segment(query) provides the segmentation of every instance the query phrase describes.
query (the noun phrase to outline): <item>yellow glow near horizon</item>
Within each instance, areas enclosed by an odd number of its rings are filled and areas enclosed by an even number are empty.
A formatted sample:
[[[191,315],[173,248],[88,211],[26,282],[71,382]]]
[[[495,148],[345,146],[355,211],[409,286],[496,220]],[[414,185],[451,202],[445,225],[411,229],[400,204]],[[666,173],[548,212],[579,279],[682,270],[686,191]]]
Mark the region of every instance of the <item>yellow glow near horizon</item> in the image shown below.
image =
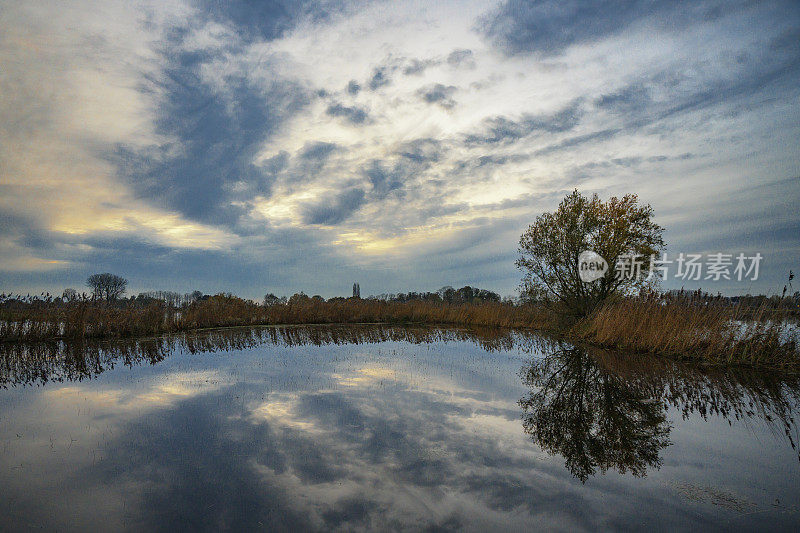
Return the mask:
[[[437,240],[445,237],[453,231],[449,228],[423,229],[416,228],[403,235],[393,237],[381,238],[372,233],[363,231],[354,231],[339,234],[337,239],[331,243],[338,246],[350,246],[366,254],[382,254],[394,251],[399,252],[410,247]]]
[[[235,240],[234,236],[216,228],[186,221],[176,214],[159,212],[142,206],[142,209],[112,209],[105,211],[72,215],[56,222],[51,229],[54,231],[77,235],[108,231],[113,232],[133,232],[144,233],[145,238],[156,241],[160,244],[182,248],[219,249]]]

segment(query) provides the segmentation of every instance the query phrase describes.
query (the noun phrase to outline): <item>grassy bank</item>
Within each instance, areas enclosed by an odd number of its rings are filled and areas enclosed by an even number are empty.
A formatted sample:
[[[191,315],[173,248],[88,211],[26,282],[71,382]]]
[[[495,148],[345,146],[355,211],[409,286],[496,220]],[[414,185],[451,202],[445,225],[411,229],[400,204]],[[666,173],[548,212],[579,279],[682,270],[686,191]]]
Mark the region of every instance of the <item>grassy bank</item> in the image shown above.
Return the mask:
[[[761,311],[742,306],[718,305],[713,302],[687,299],[667,300],[656,296],[622,299],[607,304],[583,319],[567,319],[556,310],[541,306],[491,302],[453,304],[425,301],[396,302],[358,298],[324,300],[316,298],[294,298],[285,303],[262,305],[232,296],[219,295],[178,306],[158,302],[145,305],[119,304],[88,300],[63,303],[33,300],[3,306],[0,310],[0,341],[31,341],[84,338],[126,338],[217,327],[286,324],[335,324],[376,323],[530,328],[558,335],[567,339],[615,349],[697,359],[713,364],[767,366],[785,368],[800,368],[800,355],[794,336],[786,335],[780,313]]]

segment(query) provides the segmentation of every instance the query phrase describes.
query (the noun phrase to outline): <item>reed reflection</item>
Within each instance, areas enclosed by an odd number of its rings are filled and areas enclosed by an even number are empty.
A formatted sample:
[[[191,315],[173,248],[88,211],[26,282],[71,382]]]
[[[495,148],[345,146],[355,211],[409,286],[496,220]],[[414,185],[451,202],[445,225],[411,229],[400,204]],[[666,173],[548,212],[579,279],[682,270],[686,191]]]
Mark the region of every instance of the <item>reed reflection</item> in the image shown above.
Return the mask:
[[[92,342],[74,342],[4,343],[0,344],[0,387],[36,385],[43,385],[49,382],[64,382],[81,381],[94,378],[121,363],[129,367],[142,364],[157,364],[171,353],[176,344],[174,339],[162,338],[143,341],[119,341],[112,344]]]
[[[373,325],[346,325],[342,326],[299,326],[214,329],[177,335],[131,340],[72,342],[64,341],[27,343],[0,343],[0,387],[34,385],[42,385],[49,382],[78,381],[94,378],[119,364],[129,366],[158,363],[175,352],[203,353],[244,350],[263,345],[283,346],[365,344],[401,341],[416,344],[435,342],[472,342],[491,352],[532,345],[530,337],[512,330],[487,328],[473,329],[450,329]]]
[[[671,406],[685,419],[695,415],[704,420],[714,416],[747,424],[763,421],[778,438],[797,450],[798,430],[793,414],[800,402],[800,377],[759,373],[748,370],[699,369],[661,358],[622,354],[550,343],[543,358],[533,360],[521,370],[522,382],[531,390],[518,401],[523,410],[522,421],[524,430],[546,453],[563,455],[567,470],[583,482],[598,472],[616,471],[640,477],[662,465],[662,453],[670,444],[671,424],[667,413]]]

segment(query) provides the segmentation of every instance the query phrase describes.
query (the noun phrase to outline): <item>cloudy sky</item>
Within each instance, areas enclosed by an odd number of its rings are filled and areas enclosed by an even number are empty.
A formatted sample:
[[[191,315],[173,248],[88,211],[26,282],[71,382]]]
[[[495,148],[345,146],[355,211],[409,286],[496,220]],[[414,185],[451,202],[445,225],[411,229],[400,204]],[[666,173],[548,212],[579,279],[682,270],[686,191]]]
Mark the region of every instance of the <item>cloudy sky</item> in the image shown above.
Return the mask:
[[[34,291],[81,287],[88,274],[109,270],[130,279],[130,290],[229,291],[253,298],[268,292],[343,295],[358,280],[363,295],[471,284],[513,295],[521,277],[514,264],[519,236],[538,214],[553,209],[572,188],[606,197],[632,192],[654,207],[657,222],[665,227],[669,253],[763,253],[758,282],[700,282],[705,289],[733,293],[781,291],[790,268],[800,271],[800,105],[800,5],[795,2],[548,1],[460,2],[238,2],[204,1],[0,2],[0,290]],[[667,288],[699,285],[670,278]]]

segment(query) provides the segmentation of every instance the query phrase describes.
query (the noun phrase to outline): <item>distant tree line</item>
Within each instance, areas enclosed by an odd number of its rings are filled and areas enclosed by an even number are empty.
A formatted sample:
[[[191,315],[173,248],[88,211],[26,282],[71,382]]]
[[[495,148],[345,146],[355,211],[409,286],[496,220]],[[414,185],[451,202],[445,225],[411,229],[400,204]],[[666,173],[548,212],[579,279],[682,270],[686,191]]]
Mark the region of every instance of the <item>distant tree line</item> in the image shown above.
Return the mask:
[[[475,287],[467,286],[457,289],[450,286],[446,286],[434,292],[387,293],[366,297],[365,300],[375,300],[391,302],[410,302],[415,301],[440,302],[452,304],[490,302],[500,302],[502,299],[500,295],[491,291]],[[309,296],[302,292],[294,294],[290,297],[279,297],[273,293],[265,294],[263,301],[263,305],[268,307],[273,305],[300,303],[309,301],[330,302],[345,301],[349,299],[360,299],[360,287],[355,283],[352,298],[336,297],[326,299],[319,295]],[[506,303],[512,303],[509,298]]]
[[[451,304],[489,302],[497,302],[501,301],[500,295],[494,292],[476,287],[466,286],[456,289],[451,286],[446,286],[434,292],[415,292],[391,294],[382,294],[373,298],[381,300],[398,302],[417,301],[428,301],[435,302],[437,301]]]
[[[128,280],[114,274],[102,273],[87,277],[86,285],[91,289],[91,293],[80,293],[74,288],[66,288],[60,297],[47,293],[31,296],[4,294],[0,296],[0,304],[6,308],[18,306],[36,306],[44,304],[70,304],[82,301],[101,300],[118,307],[146,307],[154,303],[162,302],[172,308],[181,308],[213,297],[198,290],[188,293],[169,291],[148,291],[125,297]],[[664,302],[678,301],[696,305],[736,305],[746,308],[777,309],[798,312],[800,308],[800,291],[785,290],[783,295],[766,296],[762,295],[726,296],[699,291],[676,290],[661,292],[647,290],[649,298],[655,297]],[[463,304],[489,302],[501,302],[512,305],[537,303],[524,295],[518,301],[511,298],[502,299],[499,294],[489,290],[466,286],[456,289],[450,285],[433,292],[384,293],[364,299],[391,302],[422,302],[454,304]],[[289,297],[267,293],[260,303],[265,307],[288,304],[299,304],[311,302],[341,302],[353,299],[360,299],[360,287],[357,282],[353,287],[353,297],[335,297],[326,299],[319,295],[308,296],[302,291]],[[216,296],[235,297],[230,293],[220,293]],[[790,284],[793,277],[790,273]]]

